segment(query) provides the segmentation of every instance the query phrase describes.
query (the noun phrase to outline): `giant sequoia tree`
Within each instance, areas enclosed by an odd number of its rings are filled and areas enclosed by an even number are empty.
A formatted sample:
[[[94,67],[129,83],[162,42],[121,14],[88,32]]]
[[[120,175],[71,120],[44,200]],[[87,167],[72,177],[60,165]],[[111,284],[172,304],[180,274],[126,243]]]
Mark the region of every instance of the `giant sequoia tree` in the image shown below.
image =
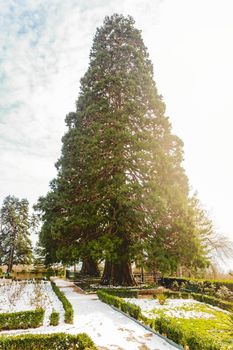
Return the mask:
[[[12,270],[13,264],[28,264],[31,262],[32,254],[32,248],[29,229],[30,228],[29,205],[28,201],[25,199],[20,200],[13,196],[7,196],[4,201],[0,213],[1,213],[0,220],[1,227],[0,232],[0,263],[4,265],[5,264],[8,266],[7,271],[9,274]]]
[[[57,256],[63,256],[67,246],[83,258],[98,259],[105,259],[105,268],[101,283],[126,284],[135,284],[130,267],[132,261],[150,253],[149,248],[156,239],[165,255],[171,248],[176,249],[180,238],[184,236],[184,229],[191,222],[188,214],[189,196],[188,181],[181,164],[183,157],[181,140],[172,134],[170,122],[165,115],[165,106],[153,80],[153,68],[139,30],[135,29],[133,18],[114,15],[106,18],[102,27],[97,30],[90,56],[89,68],[81,81],[81,90],[76,105],[76,112],[70,113],[66,119],[68,130],[63,139],[62,155],[57,163],[58,175],[54,181],[51,196],[56,198],[54,208],[58,208],[59,216],[47,214],[43,231],[43,239],[49,241],[49,236],[57,242]],[[187,230],[186,244],[194,235],[195,227]],[[40,200],[40,210],[46,212],[46,198]]]

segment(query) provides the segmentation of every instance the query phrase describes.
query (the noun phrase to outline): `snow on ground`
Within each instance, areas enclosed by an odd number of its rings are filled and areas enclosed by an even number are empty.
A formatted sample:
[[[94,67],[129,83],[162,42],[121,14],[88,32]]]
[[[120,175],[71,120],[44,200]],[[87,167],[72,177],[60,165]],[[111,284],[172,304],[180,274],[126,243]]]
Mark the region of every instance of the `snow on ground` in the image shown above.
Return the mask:
[[[74,328],[68,332],[86,332],[93,340],[100,349],[119,350],[168,350],[175,350],[176,348],[153,333],[148,331],[143,327],[119,312],[114,310],[108,305],[100,301],[95,294],[86,295],[77,293],[71,286],[70,282],[66,283],[61,280],[57,280],[56,283],[66,295],[72,304],[74,309]]]
[[[35,283],[24,281],[19,282],[7,280],[2,280],[0,287],[0,313],[4,313],[24,311],[34,310],[39,307],[42,307],[45,311],[44,326],[49,326],[49,318],[53,310],[55,310],[60,313],[60,319],[61,323],[64,323],[64,310],[62,304],[53,291],[50,282],[42,281]]]
[[[138,324],[126,316],[113,309],[108,305],[100,301],[95,294],[85,294],[77,293],[78,289],[72,282],[65,281],[60,279],[56,279],[55,282],[65,294],[68,299],[72,304],[74,309],[74,324],[71,325],[62,323],[58,326],[44,326],[36,329],[24,330],[5,331],[0,333],[11,334],[33,333],[36,334],[41,333],[64,332],[74,334],[85,332],[90,336],[98,347],[98,349],[105,350],[173,350],[178,349],[166,341]]]
[[[167,299],[164,305],[159,304],[158,300],[154,299],[146,299],[124,298],[128,302],[134,304],[140,307],[144,315],[150,317],[156,317],[156,315],[153,311],[154,309],[156,313],[164,312],[165,315],[171,317],[184,318],[188,319],[193,318],[202,318],[206,319],[215,318],[215,316],[209,312],[204,312],[210,309],[219,311],[224,312],[223,310],[213,306],[207,305],[192,299]],[[204,309],[206,305],[206,310]]]

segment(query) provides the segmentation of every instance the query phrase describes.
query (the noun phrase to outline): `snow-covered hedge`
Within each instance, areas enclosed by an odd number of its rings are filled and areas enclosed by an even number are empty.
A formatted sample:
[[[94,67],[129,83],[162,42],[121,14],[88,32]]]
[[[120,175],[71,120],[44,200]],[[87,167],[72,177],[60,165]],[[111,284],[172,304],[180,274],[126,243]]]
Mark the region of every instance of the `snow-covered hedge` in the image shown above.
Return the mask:
[[[54,282],[51,282],[51,283],[53,290],[61,302],[62,302],[64,310],[65,310],[65,323],[73,323],[73,317],[74,313],[73,308],[71,304],[68,300],[63,292],[58,288]]]
[[[72,349],[81,350],[96,350],[94,343],[88,335],[84,333],[76,335],[71,335],[63,333],[54,333],[52,334],[32,334],[16,336],[4,336],[0,337],[0,349],[3,350],[74,350]]]
[[[32,328],[36,328],[42,326],[43,324],[44,315],[45,311],[41,308],[31,311],[24,311],[12,313],[1,313],[0,316],[0,330],[22,329]]]

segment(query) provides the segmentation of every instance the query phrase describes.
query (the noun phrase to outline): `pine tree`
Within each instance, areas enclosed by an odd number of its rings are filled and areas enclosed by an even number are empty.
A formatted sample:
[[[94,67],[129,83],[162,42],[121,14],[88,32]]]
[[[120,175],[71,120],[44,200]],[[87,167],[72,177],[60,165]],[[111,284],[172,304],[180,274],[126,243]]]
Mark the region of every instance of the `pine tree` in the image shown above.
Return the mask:
[[[163,256],[169,251],[168,246],[178,246],[181,228],[187,227],[189,195],[188,180],[182,167],[183,153],[181,140],[172,133],[169,120],[165,115],[165,106],[161,97],[158,93],[153,77],[153,68],[139,30],[135,29],[132,17],[124,17],[120,15],[114,15],[105,19],[103,26],[97,29],[90,55],[89,67],[81,82],[81,90],[76,105],[76,112],[70,113],[66,119],[68,130],[63,139],[62,155],[57,163],[58,175],[54,182],[57,203],[61,209],[59,218],[53,220],[53,236],[67,247],[76,247],[80,256],[89,256],[93,259],[105,259],[105,266],[102,283],[128,285],[135,284],[131,269],[131,262],[141,256],[155,240],[162,242],[163,235],[166,235],[166,242],[163,246]],[[194,231],[190,230],[189,235],[194,235]]]
[[[8,274],[12,271],[13,264],[28,264],[31,262],[32,252],[32,248],[29,229],[30,228],[29,205],[28,201],[25,199],[20,200],[13,196],[7,196],[4,201],[1,210],[1,219],[0,242],[0,258],[1,264],[6,264]]]

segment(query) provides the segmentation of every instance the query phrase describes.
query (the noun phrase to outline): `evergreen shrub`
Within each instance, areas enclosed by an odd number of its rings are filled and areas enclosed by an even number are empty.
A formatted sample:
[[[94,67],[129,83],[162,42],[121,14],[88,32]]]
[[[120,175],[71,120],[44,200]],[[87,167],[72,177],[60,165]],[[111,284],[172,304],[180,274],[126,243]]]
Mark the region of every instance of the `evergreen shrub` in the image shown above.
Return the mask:
[[[53,326],[57,326],[59,323],[60,314],[57,312],[53,310],[50,316],[50,325]]]
[[[73,308],[71,304],[68,300],[63,292],[58,288],[54,282],[51,282],[51,283],[53,290],[61,302],[62,302],[65,313],[65,323],[73,323],[73,317],[74,313]]]
[[[38,309],[30,311],[25,311],[10,313],[1,313],[0,316],[0,330],[25,329],[30,328],[35,328],[39,327],[43,325],[44,315],[44,311],[42,308],[38,308]]]
[[[31,334],[6,337],[8,336],[0,336],[0,350],[75,350],[96,350],[94,343],[88,335],[84,333],[73,335],[62,333],[55,333],[51,334]]]
[[[100,291],[98,291],[97,294],[100,300],[110,305],[112,305],[126,313],[136,319],[141,319],[142,315],[140,307],[137,306],[133,304],[126,302],[122,299],[116,296],[108,294],[108,292]]]

